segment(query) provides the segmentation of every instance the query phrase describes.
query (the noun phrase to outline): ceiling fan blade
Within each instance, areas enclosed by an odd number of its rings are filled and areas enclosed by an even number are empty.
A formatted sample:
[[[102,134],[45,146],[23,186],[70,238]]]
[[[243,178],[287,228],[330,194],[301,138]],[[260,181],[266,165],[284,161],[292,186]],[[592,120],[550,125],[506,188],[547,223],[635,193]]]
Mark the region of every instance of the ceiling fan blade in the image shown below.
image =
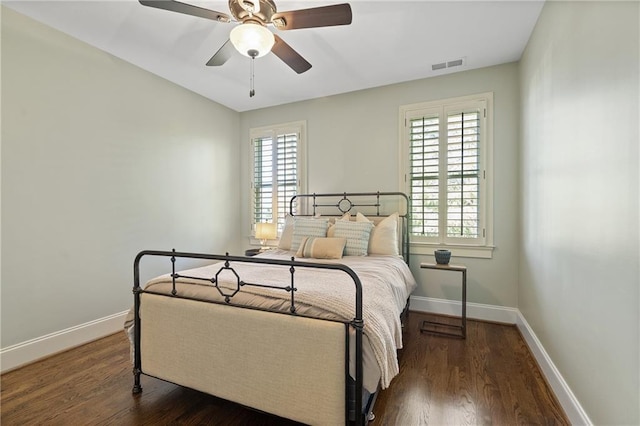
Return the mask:
[[[230,22],[231,19],[229,15],[208,9],[172,0],[138,0],[142,5],[156,8],[204,18],[222,22]]]
[[[349,25],[352,21],[352,13],[350,5],[345,3],[345,4],[332,5],[306,9],[275,13],[272,18],[273,23],[279,30],[286,30],[307,28],[342,25]]]
[[[274,35],[275,39],[275,43],[271,50],[271,51],[298,74],[304,73],[312,67],[310,63],[307,61],[290,46],[277,35]]]
[[[224,64],[236,51],[233,45],[230,40],[227,40],[222,46],[211,58],[206,64],[208,66],[220,66]]]

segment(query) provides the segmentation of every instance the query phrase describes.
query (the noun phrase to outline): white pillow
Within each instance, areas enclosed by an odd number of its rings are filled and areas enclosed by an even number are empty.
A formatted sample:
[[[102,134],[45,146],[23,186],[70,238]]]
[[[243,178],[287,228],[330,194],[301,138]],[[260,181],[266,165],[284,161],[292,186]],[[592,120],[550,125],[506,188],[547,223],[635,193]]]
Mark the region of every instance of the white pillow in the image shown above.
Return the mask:
[[[368,252],[370,254],[393,255],[399,255],[398,224],[399,214],[396,212],[380,221],[372,230],[369,241]],[[372,222],[365,216],[358,212],[356,216],[356,222]]]
[[[278,248],[284,250],[290,250],[291,248],[293,233],[294,223],[294,219],[292,215],[287,214],[285,218],[285,222],[283,230],[278,244]]]
[[[346,238],[346,242],[344,254],[350,256],[367,256],[368,248],[370,234],[374,224],[370,222],[355,222],[338,220],[334,226],[334,237],[339,238]]]
[[[293,235],[290,250],[293,251],[297,251],[303,238],[306,237],[327,237],[328,219],[318,219],[298,217],[294,217]]]

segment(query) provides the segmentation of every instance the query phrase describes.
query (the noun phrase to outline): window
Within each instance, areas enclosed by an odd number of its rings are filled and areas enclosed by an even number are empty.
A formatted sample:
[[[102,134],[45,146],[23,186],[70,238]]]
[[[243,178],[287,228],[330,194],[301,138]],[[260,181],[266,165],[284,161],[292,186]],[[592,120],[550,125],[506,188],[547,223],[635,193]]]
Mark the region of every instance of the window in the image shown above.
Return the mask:
[[[251,184],[252,232],[256,223],[267,222],[276,222],[278,226],[279,235],[284,227],[284,220],[289,208],[289,201],[293,195],[304,192],[305,179],[303,179],[306,164],[304,155],[305,151],[306,125],[304,121],[250,130],[251,147],[250,151],[252,168]]]
[[[491,177],[492,131],[491,119],[493,98],[492,92],[480,95],[405,106],[400,108],[401,131],[404,191],[411,196],[411,217],[410,230],[412,242],[418,245],[434,244],[450,246],[455,250],[458,246],[457,254],[484,257],[490,257],[490,249],[487,256],[486,249],[474,252],[474,248],[492,248],[492,192]]]

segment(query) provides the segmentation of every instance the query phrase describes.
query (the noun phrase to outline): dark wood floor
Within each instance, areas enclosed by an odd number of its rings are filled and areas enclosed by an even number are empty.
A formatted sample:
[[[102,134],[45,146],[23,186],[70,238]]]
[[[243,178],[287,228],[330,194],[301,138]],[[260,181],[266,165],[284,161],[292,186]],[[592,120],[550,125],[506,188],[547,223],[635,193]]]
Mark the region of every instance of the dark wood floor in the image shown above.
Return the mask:
[[[401,373],[393,381],[391,387],[381,393],[376,404],[374,425],[477,425],[484,424],[507,425],[525,424],[568,425],[568,420],[542,377],[538,367],[517,329],[512,326],[473,321],[468,321],[467,340],[461,340],[420,333],[419,328],[425,314],[411,312],[405,336],[405,348],[400,355]],[[132,379],[128,342],[122,332],[2,375],[1,380],[1,425],[291,425],[295,423],[244,408],[220,399],[144,376],[142,395],[131,395]]]

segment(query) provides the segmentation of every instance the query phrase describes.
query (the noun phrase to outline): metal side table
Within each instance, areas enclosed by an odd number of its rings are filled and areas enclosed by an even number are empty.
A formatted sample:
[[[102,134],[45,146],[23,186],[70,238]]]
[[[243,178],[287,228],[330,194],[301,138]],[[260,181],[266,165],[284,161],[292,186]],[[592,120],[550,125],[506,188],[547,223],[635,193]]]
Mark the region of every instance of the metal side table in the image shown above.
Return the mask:
[[[457,271],[462,273],[462,292],[461,321],[461,325],[451,324],[435,321],[424,320],[420,329],[421,332],[437,334],[438,335],[453,337],[464,339],[466,338],[466,284],[467,270],[466,266],[460,265],[421,263],[419,268],[426,269],[430,269],[446,271]],[[437,330],[438,327],[442,327],[454,330],[450,332]]]

